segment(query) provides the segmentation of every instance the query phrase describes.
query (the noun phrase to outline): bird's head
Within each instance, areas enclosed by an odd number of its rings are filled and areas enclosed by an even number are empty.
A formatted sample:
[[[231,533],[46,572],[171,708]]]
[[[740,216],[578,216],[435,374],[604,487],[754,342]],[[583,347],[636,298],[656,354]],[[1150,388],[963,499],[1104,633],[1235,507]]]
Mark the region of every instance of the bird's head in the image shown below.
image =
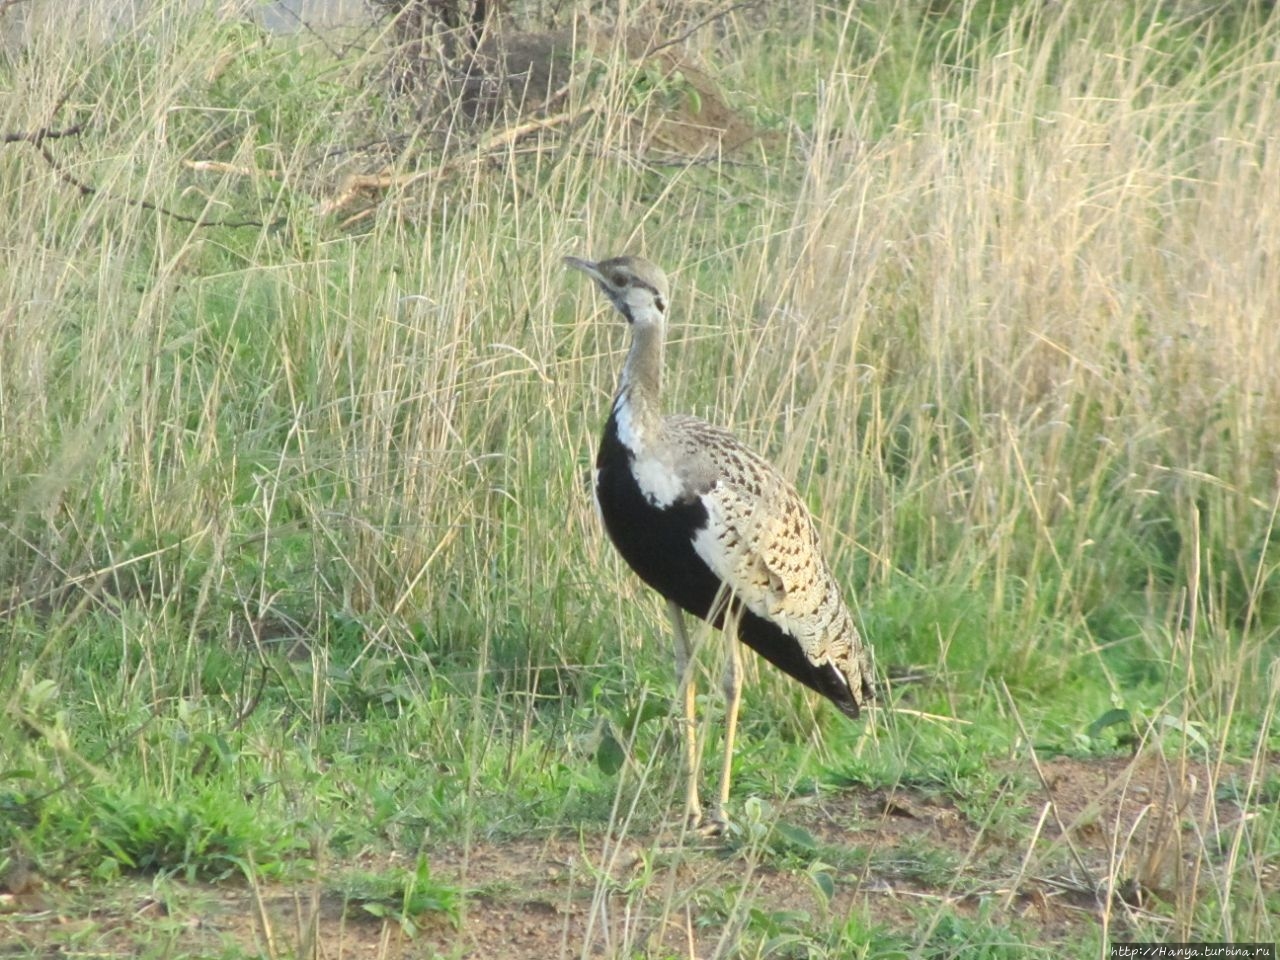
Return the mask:
[[[656,265],[640,257],[622,256],[600,261],[589,261],[567,255],[565,262],[589,275],[631,325],[664,323],[667,307],[668,285],[665,273]]]

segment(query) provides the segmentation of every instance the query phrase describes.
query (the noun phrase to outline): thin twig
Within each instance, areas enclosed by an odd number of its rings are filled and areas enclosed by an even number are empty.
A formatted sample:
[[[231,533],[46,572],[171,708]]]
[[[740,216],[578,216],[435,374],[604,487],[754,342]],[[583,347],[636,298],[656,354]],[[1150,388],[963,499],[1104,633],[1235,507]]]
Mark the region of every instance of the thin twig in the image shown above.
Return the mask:
[[[107,194],[105,195],[124,204],[155,212],[177,221],[201,227],[222,227],[226,228],[263,227],[268,225],[262,221],[254,219],[232,220],[211,219],[179,213],[157,203],[145,199]],[[67,171],[42,143],[38,148],[40,153],[52,170],[66,183],[75,188],[83,195],[96,195],[101,192],[97,188]],[[275,227],[284,221],[278,220],[270,224]]]
[[[62,128],[56,128],[50,123],[33,131],[10,132],[0,135],[0,143],[28,143],[37,150],[45,162],[63,182],[73,187],[83,196],[90,196],[102,193],[97,187],[71,173],[53,154],[45,141],[79,136],[90,125],[91,119]],[[182,214],[148,200],[129,197],[117,197],[111,194],[102,194],[125,204],[152,211],[178,221],[202,227],[219,227],[234,228],[267,226],[264,222],[252,219],[236,220],[214,220]],[[50,118],[55,118],[65,105],[72,91],[68,88],[49,111]],[[5,6],[0,6],[0,13],[4,10]]]
[[[70,127],[59,130],[52,128],[51,123],[33,132],[3,134],[3,143],[18,142],[27,142],[39,147],[47,139],[78,135],[86,126],[86,122],[81,122]],[[72,88],[67,88],[48,112],[51,122],[61,111],[72,93]],[[4,8],[0,6],[0,13]]]
[[[740,9],[752,7],[759,5],[760,0],[744,0],[744,2],[734,3],[722,10],[711,14],[697,22],[675,38],[663,42],[649,47],[640,59],[645,59],[668,47],[676,45],[687,39],[700,29],[717,20],[724,18]]]
[[[264,695],[269,673],[269,665],[259,648],[260,663],[261,667],[257,687],[238,712],[236,717],[224,732],[233,732],[239,729],[257,709],[261,703]],[[213,747],[207,741],[190,768],[194,776],[201,776],[206,772],[213,754]]]
[[[52,129],[45,127],[31,132],[6,133],[0,136],[1,143],[27,142],[40,147],[44,140],[78,136],[88,124],[82,122],[66,128],[58,129]]]
[[[1052,815],[1061,837],[1081,874],[1087,878],[1096,890],[1098,885],[1095,877],[1073,839],[1071,831],[1062,817],[1058,804],[1055,790],[1041,764],[1035,748],[1033,739],[1029,734],[1016,707],[1012,695],[1002,680],[1000,689],[1011,708],[1011,713],[1018,727],[1020,735],[1028,745],[1028,754],[1036,774],[1046,795]]]

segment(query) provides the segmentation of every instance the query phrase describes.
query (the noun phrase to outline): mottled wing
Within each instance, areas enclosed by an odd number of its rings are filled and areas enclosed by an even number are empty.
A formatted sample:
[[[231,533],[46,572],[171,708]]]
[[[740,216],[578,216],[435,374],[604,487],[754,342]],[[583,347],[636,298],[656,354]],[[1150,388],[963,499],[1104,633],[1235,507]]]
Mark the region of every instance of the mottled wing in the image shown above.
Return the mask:
[[[672,418],[673,435],[686,438],[689,449],[696,448],[716,466],[707,470],[699,494],[708,514],[707,526],[695,536],[694,549],[750,612],[776,625],[799,645],[807,659],[816,667],[831,666],[847,683],[856,704],[869,695],[872,680],[869,656],[824,557],[812,515],[790,484],[768,463],[727,433],[693,418]]]

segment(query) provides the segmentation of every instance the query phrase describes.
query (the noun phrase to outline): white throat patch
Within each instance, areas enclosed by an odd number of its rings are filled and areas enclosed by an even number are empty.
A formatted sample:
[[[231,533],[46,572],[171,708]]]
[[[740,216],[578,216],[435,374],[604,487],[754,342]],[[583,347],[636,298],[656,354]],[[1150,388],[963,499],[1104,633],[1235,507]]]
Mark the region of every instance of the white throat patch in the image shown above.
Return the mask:
[[[630,406],[622,395],[613,406],[619,440],[632,456],[631,469],[641,492],[650,503],[659,508],[665,508],[678,500],[684,492],[685,486],[673,464],[664,461],[659,451],[654,451],[636,429]]]
[[[616,422],[619,440],[626,448],[634,453],[638,453],[643,444],[635,429],[630,405],[627,401],[625,394],[619,394],[614,403],[613,412]]]

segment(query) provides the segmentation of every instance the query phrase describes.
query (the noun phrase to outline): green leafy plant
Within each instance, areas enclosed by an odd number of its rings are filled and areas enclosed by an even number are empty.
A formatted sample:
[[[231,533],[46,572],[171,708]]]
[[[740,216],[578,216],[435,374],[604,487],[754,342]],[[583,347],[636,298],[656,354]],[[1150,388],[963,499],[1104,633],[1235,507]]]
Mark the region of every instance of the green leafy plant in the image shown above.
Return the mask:
[[[354,871],[345,877],[342,885],[344,896],[368,915],[395,921],[406,936],[415,937],[427,916],[439,916],[455,927],[460,920],[463,892],[453,885],[442,882],[433,877],[427,857],[421,854],[412,869],[395,866],[383,872]]]

